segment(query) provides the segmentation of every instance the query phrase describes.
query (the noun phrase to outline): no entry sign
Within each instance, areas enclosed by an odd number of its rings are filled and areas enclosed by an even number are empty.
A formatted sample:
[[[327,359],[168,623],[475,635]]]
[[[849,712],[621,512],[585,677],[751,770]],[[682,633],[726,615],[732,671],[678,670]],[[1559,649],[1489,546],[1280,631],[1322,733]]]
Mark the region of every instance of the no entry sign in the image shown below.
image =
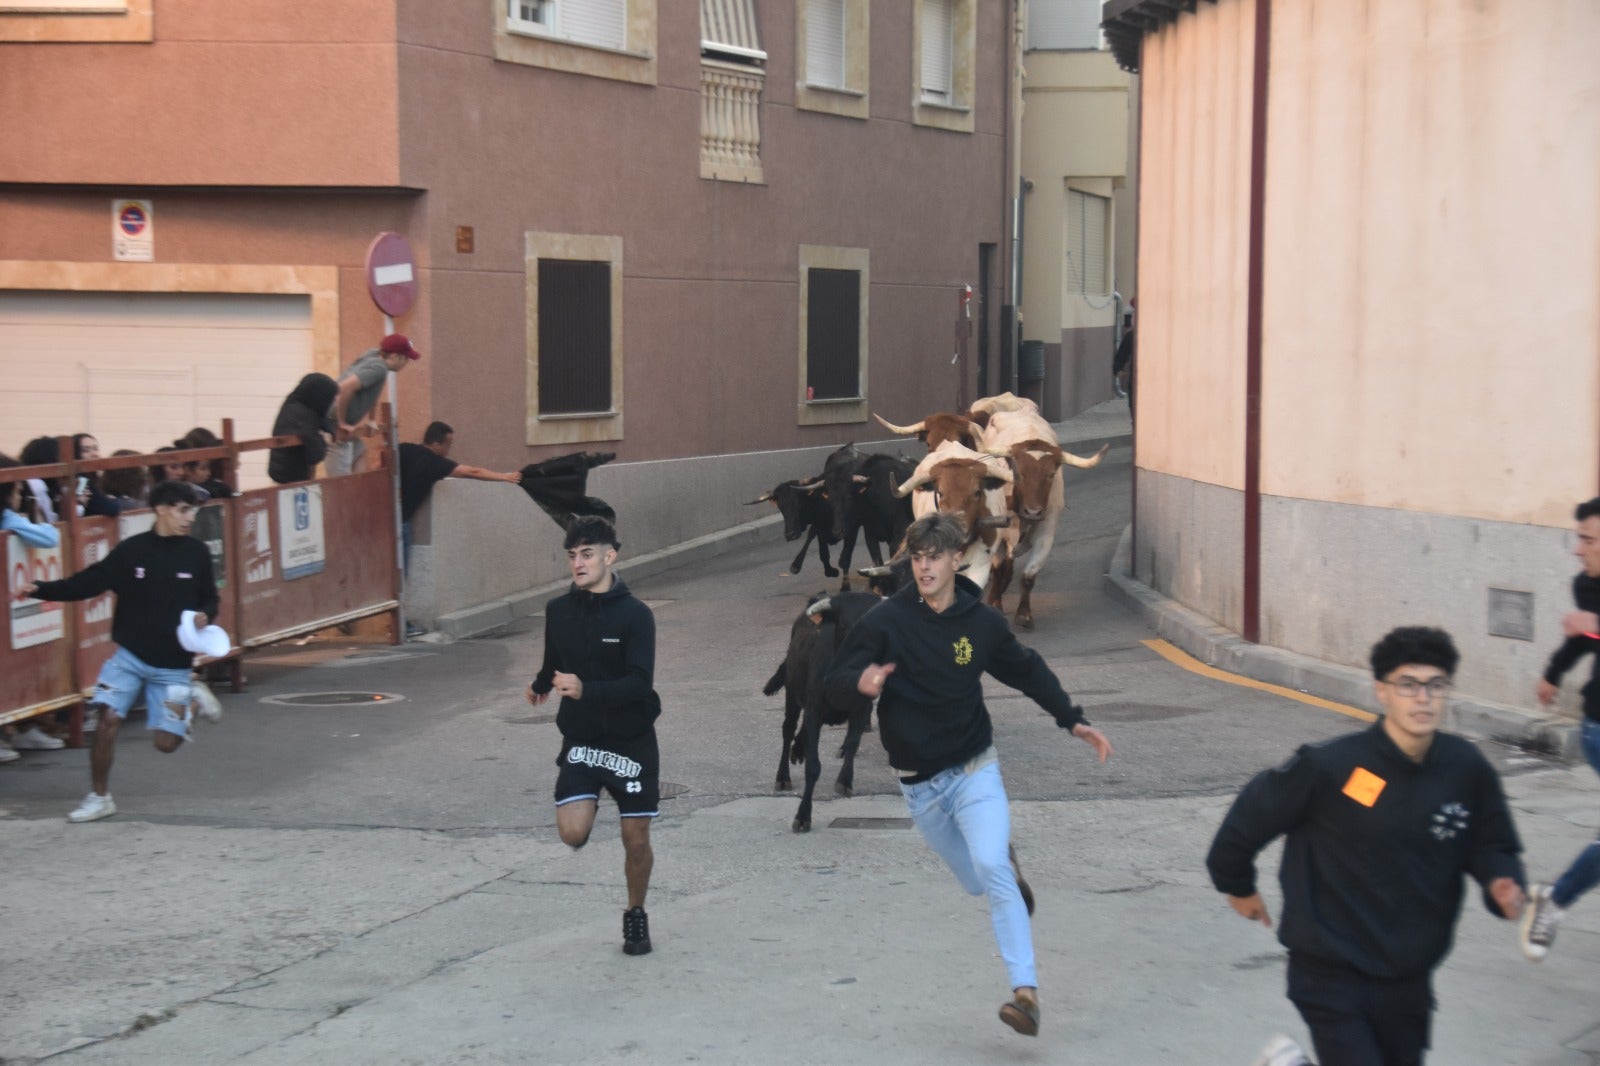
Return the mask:
[[[119,199],[112,201],[113,243],[114,259],[118,261],[153,261],[153,202],[148,200]]]
[[[415,303],[418,290],[414,257],[408,241],[403,235],[393,232],[379,233],[369,247],[366,262],[369,293],[379,309],[389,316],[398,317],[407,313]]]

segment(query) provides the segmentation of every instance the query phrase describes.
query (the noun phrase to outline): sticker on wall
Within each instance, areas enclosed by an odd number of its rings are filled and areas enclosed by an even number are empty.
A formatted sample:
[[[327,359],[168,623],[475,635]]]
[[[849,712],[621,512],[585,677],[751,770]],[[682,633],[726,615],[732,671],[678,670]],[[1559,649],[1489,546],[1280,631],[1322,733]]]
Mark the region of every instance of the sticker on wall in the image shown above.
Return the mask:
[[[304,485],[296,488],[280,490],[278,496],[280,547],[279,559],[283,580],[292,580],[322,572],[325,567],[325,548],[322,503],[322,489],[320,485]]]
[[[150,262],[154,260],[153,247],[153,200],[115,199],[112,203],[113,258],[117,261]]]
[[[61,548],[30,548],[14,535],[8,537],[7,565],[10,612],[11,648],[18,650],[64,638],[65,611],[62,603],[41,601],[34,599],[16,600],[16,596],[26,584],[59,579],[63,576]]]

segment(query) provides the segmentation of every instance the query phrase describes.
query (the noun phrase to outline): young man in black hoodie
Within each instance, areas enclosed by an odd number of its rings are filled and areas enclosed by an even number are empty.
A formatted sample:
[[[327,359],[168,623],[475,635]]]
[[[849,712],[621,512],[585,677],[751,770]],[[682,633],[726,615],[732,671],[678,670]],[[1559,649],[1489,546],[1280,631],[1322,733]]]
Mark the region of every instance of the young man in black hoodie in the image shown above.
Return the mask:
[[[1430,975],[1450,950],[1462,902],[1464,873],[1481,883],[1485,904],[1494,916],[1515,920],[1525,903],[1521,848],[1497,773],[1480,751],[1465,739],[1439,731],[1459,656],[1448,633],[1432,627],[1402,627],[1389,632],[1371,651],[1375,695],[1384,715],[1367,730],[1303,747],[1287,762],[1254,778],[1240,793],[1215,837],[1206,861],[1213,883],[1239,915],[1272,926],[1256,883],[1255,856],[1275,837],[1286,836],[1280,874],[1284,900],[1279,939],[1289,951],[1287,991],[1310,1031],[1321,1066],[1410,1066],[1421,1063],[1429,1041],[1433,998]],[[1262,1060],[1285,1066],[1306,1061],[1296,1044],[1279,1037]]]
[[[1109,740],[1090,725],[1037,653],[1018,643],[1001,614],[981,602],[981,590],[956,572],[966,539],[963,523],[951,514],[931,514],[911,524],[905,538],[915,581],[870,610],[852,633],[826,683],[830,700],[842,706],[857,692],[877,700],[881,740],[897,773],[912,817],[930,847],[943,858],[967,893],[988,896],[993,929],[1013,990],[1013,999],[1000,1007],[1000,1020],[1023,1035],[1036,1036],[1040,1018],[1030,922],[1033,894],[1021,877],[1009,841],[1009,810],[981,685],[984,672],[1029,696],[1105,760],[1113,753]]]
[[[1582,750],[1591,767],[1600,774],[1600,496],[1576,507],[1576,545],[1573,552],[1581,562],[1584,570],[1572,580],[1576,609],[1564,616],[1563,627],[1567,640],[1555,651],[1536,689],[1537,699],[1548,707],[1557,697],[1562,677],[1583,655],[1595,653],[1590,680],[1582,687],[1583,717],[1580,736]],[[1552,946],[1558,925],[1571,905],[1600,882],[1600,835],[1572,861],[1565,873],[1552,885],[1535,885],[1530,892],[1531,903],[1521,926],[1521,944],[1526,958],[1540,962]]]
[[[208,547],[190,533],[200,501],[198,489],[183,481],[164,481],[153,488],[148,502],[156,514],[154,529],[119,542],[101,561],[67,578],[24,586],[17,597],[54,601],[82,601],[110,591],[116,593],[112,635],[118,649],[101,669],[90,707],[99,709],[99,724],[90,754],[92,791],[68,817],[69,822],[89,822],[114,815],[117,809],[108,788],[120,724],[143,691],[154,748],[166,754],[177,750],[188,736],[194,710],[215,721],[221,709],[195,700],[190,676],[195,656],[181,646],[177,633],[183,611],[197,611],[196,628],[204,628],[215,615],[219,604]]]
[[[653,687],[655,628],[652,611],[631,594],[622,578],[612,571],[620,544],[609,521],[590,515],[571,522],[564,541],[573,578],[572,589],[547,605],[543,664],[526,694],[529,703],[540,705],[554,692],[561,697],[556,722],[562,737],[555,794],[560,840],[576,849],[586,844],[595,820],[600,791],[609,792],[619,808],[629,909],[623,914],[624,952],[634,956],[652,951],[644,902],[654,861],[648,826],[659,810],[659,753],[653,724],[662,709]]]

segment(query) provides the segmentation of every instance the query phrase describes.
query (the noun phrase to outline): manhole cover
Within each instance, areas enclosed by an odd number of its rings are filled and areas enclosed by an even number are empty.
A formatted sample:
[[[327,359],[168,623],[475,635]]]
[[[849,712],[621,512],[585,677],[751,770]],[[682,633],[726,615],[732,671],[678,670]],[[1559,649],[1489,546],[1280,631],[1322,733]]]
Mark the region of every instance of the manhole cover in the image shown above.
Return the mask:
[[[301,693],[264,697],[261,703],[289,706],[316,707],[370,706],[404,701],[405,697],[392,693],[336,691],[332,692]]]
[[[662,781],[659,784],[660,799],[673,799],[686,793],[690,790],[686,785]]]
[[[1126,702],[1089,705],[1084,708],[1085,714],[1091,722],[1109,721],[1114,722],[1136,722],[1166,720],[1205,712],[1205,708],[1162,705],[1149,705]]]
[[[505,719],[507,724],[545,724],[554,723],[558,716],[554,713],[545,713]]]
[[[910,829],[913,824],[911,818],[901,817],[836,817],[829,824],[830,828],[847,829]]]

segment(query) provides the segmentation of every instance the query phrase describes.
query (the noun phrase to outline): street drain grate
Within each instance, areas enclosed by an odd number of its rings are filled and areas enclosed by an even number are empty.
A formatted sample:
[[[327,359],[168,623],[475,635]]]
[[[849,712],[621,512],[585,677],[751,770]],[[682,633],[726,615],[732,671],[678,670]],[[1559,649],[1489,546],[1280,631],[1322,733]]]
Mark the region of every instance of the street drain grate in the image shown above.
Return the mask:
[[[892,829],[897,830],[910,829],[913,824],[911,818],[899,817],[836,817],[829,824],[829,828],[848,829]]]
[[[554,713],[545,713],[505,719],[506,724],[530,725],[555,723],[558,716]]]
[[[262,703],[285,706],[306,707],[332,707],[371,706],[405,701],[405,697],[397,694],[376,692],[335,691],[291,694],[263,697]]]

